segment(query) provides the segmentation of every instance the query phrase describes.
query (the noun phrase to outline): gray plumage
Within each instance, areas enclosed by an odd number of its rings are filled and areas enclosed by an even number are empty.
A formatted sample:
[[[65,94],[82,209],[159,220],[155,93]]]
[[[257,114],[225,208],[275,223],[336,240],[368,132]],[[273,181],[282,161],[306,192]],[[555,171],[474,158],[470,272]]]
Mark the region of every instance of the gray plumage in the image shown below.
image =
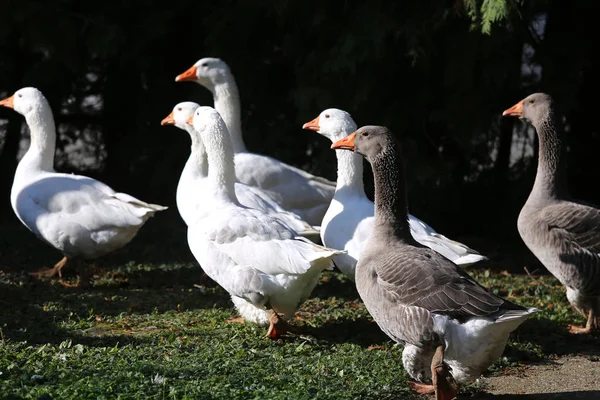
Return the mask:
[[[503,113],[507,115],[518,116],[530,122],[536,130],[539,138],[539,159],[537,173],[534,185],[529,197],[521,211],[518,220],[518,230],[525,244],[551,273],[567,288],[567,296],[572,305],[588,318],[587,331],[600,329],[600,210],[590,205],[575,201],[570,196],[567,189],[565,174],[565,147],[562,129],[558,120],[552,98],[546,94],[536,92]]]
[[[488,291],[452,262],[434,251],[417,243],[411,236],[408,222],[404,172],[404,168],[399,145],[388,128],[373,126],[364,126],[355,133],[354,150],[365,157],[372,165],[375,182],[375,223],[365,249],[358,262],[356,270],[357,289],[367,308],[383,331],[394,340],[408,345],[403,356],[404,364],[409,373],[417,380],[428,380],[431,374],[420,366],[430,365],[436,346],[447,345],[445,358],[455,379],[460,383],[475,378],[497,358],[503,350],[509,334],[536,309],[527,309],[509,302]]]

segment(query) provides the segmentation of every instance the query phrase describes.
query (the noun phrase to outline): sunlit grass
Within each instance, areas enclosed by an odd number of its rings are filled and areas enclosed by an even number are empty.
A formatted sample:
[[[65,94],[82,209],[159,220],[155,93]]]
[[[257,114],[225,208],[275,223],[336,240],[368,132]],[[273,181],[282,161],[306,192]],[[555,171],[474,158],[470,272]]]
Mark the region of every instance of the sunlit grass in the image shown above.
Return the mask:
[[[66,288],[56,282],[42,282],[30,278],[14,264],[0,272],[0,313],[3,341],[0,347],[0,392],[4,398],[59,399],[233,399],[406,399],[419,398],[408,390],[408,378],[401,365],[401,346],[394,345],[377,327],[360,301],[352,283],[337,273],[326,273],[310,300],[302,306],[293,322],[306,332],[275,341],[264,338],[264,330],[253,325],[227,322],[235,313],[226,293],[214,284],[200,285],[201,271],[195,264],[184,260],[177,263],[128,262],[120,263],[108,258],[94,268],[93,289]],[[488,270],[471,271],[474,277],[497,293],[517,303],[537,307],[542,310],[514,333],[503,356],[490,370],[492,374],[519,367],[523,363],[542,362],[556,354],[572,353],[590,344],[590,340],[567,334],[567,323],[583,323],[583,318],[574,313],[566,300],[563,288],[550,276],[517,275]],[[483,388],[477,383],[462,388],[463,394],[472,394]],[[72,270],[65,280],[75,282]],[[28,255],[16,255],[28,261]]]

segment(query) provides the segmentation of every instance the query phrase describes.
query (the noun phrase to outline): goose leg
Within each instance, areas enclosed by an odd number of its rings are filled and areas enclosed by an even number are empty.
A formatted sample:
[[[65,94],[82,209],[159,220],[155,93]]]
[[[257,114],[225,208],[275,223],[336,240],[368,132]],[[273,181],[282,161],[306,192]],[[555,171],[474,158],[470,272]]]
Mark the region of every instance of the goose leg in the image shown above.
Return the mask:
[[[439,345],[437,348],[432,360],[431,366],[432,380],[435,391],[435,400],[455,400],[458,389],[457,383],[456,383],[443,359],[443,346]]]
[[[59,261],[55,264],[53,268],[43,268],[37,271],[30,274],[31,275],[40,278],[51,278],[57,275],[62,279],[62,269],[66,264],[68,260],[66,256]]]
[[[422,383],[421,382],[409,381],[409,385],[412,390],[417,393],[422,394],[433,394],[435,393],[435,389],[434,385],[430,384]]]
[[[600,334],[600,313],[595,311],[594,309],[590,309],[587,316],[587,321],[585,327],[579,327],[571,325],[569,331],[570,333],[575,334]]]
[[[93,275],[93,270],[92,266],[88,265],[86,264],[88,263],[81,263],[85,265],[80,265],[79,272],[79,278],[78,287],[82,289],[92,288],[91,282]]]
[[[268,309],[268,313],[270,322],[269,328],[265,336],[274,339],[280,338],[285,332],[289,330],[286,322],[278,316],[278,314],[272,309]]]

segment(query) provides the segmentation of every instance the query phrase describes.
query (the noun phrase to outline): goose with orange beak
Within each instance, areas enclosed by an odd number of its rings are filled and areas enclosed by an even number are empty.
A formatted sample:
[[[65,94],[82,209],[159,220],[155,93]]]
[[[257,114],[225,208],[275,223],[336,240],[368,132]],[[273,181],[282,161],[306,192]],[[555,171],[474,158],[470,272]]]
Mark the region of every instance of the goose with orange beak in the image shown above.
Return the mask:
[[[40,239],[62,253],[64,257],[50,269],[42,269],[36,275],[44,277],[62,276],[62,269],[71,258],[93,259],[122,247],[132,240],[145,222],[157,212],[168,208],[144,202],[124,193],[116,192],[103,183],[85,176],[55,172],[53,164],[56,138],[55,125],[51,109],[46,99],[37,88],[27,87],[19,90],[12,96],[0,102],[0,106],[11,108],[24,116],[30,130],[31,140],[29,148],[17,167],[11,192],[11,205],[19,220]],[[81,286],[88,285],[88,281],[80,279]]]
[[[280,337],[286,328],[284,318],[292,318],[299,305],[306,300],[318,282],[324,269],[328,269],[332,258],[344,252],[320,246],[302,237],[280,217],[241,205],[234,188],[235,182],[233,151],[225,123],[217,111],[210,107],[199,107],[188,121],[200,136],[207,153],[209,168],[206,194],[201,211],[195,221],[188,228],[188,243],[192,252],[208,276],[229,292],[236,308],[245,320],[268,327],[267,336],[274,338]]]
[[[342,110],[331,108],[325,110],[313,120],[304,124],[302,129],[314,131],[336,143],[337,173],[337,184],[334,196],[321,225],[321,237],[323,244],[329,247],[348,250],[348,254],[337,256],[334,263],[345,275],[354,280],[356,264],[363,249],[373,225],[374,217],[374,203],[365,195],[363,180],[363,158],[358,154],[343,150],[354,150],[355,134],[347,135],[356,130],[356,125],[350,114]],[[466,266],[487,258],[463,244],[450,239],[440,234],[419,218],[409,214],[410,231],[415,240],[424,245],[433,249],[458,265]]]
[[[540,261],[566,288],[566,296],[572,306],[586,318],[586,325],[582,327],[571,325],[570,332],[577,334],[600,334],[600,209],[596,207],[573,200],[568,191],[566,179],[566,156],[564,131],[552,98],[545,93],[534,93],[503,112],[504,116],[516,116],[529,122],[535,129],[539,139],[539,155],[536,178],[531,192],[518,217],[517,226],[520,235],[525,244]]]
[[[412,388],[419,393],[435,393],[437,400],[450,400],[455,398],[459,384],[476,379],[502,354],[510,333],[537,310],[533,308],[525,308],[498,297],[480,285],[458,266],[430,248],[422,246],[412,237],[409,226],[404,165],[399,143],[389,129],[379,126],[364,126],[348,136],[333,143],[332,148],[351,150],[365,157],[372,167],[375,185],[375,212],[373,228],[356,267],[356,284],[360,297],[378,325],[390,338],[404,345],[402,360],[406,370],[416,382],[411,383]]]
[[[196,82],[212,92],[214,100],[214,107],[222,117],[226,124],[232,143],[235,161],[235,173],[239,182],[276,194],[273,198],[282,208],[298,215],[305,221],[314,226],[319,226],[335,192],[335,183],[323,178],[316,176],[271,157],[247,151],[242,135],[241,114],[241,108],[237,85],[230,69],[225,62],[217,58],[202,58],[191,67],[176,77],[176,82]]]
[[[191,125],[191,119],[199,105],[193,102],[181,102],[176,105],[170,114],[161,121],[161,125],[173,125],[189,134],[191,141],[191,149],[189,158],[184,167],[177,187],[176,198],[177,207],[182,218],[188,227],[196,219],[207,194],[208,162],[205,147],[200,136]],[[241,204],[247,207],[260,210],[269,214],[276,214],[300,234],[306,237],[313,237],[319,234],[318,229],[311,226],[296,215],[281,208],[272,198],[275,194],[267,194],[257,188],[235,182],[235,191]]]

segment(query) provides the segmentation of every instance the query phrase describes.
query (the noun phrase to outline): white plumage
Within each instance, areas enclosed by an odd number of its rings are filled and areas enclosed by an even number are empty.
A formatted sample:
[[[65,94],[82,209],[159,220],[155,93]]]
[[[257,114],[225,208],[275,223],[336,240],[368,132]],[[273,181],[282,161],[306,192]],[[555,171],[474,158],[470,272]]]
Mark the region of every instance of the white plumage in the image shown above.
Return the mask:
[[[155,212],[165,210],[166,207],[146,203],[127,194],[116,192],[102,182],[83,176],[55,172],[53,165],[56,135],[52,112],[44,96],[39,90],[30,87],[21,89],[10,98],[3,101],[2,105],[10,107],[24,116],[30,129],[31,137],[30,147],[17,167],[11,193],[11,203],[14,211],[21,222],[41,239],[63,253],[67,257],[95,258],[124,246],[135,236],[141,227]],[[64,264],[52,272],[59,273]]]
[[[199,104],[192,102],[181,102],[175,106],[170,114],[162,121],[162,125],[173,125],[187,132],[191,139],[191,149],[190,156],[182,172],[177,188],[176,201],[179,212],[186,225],[192,224],[198,213],[196,209],[203,204],[206,198],[211,196],[208,190],[208,162],[205,147],[199,134],[186,121],[192,117]],[[279,196],[275,193],[267,193],[257,188],[243,184],[236,181],[234,185],[235,194],[242,205],[254,209],[260,210],[268,214],[275,214],[286,222],[290,227],[304,236],[314,236],[319,234],[318,229],[301,220],[299,216],[281,208],[273,198]]]
[[[291,318],[299,304],[308,297],[317,283],[321,272],[330,266],[330,259],[341,252],[317,245],[300,236],[276,215],[269,215],[262,211],[248,208],[240,204],[234,190],[235,175],[231,142],[227,134],[226,127],[218,112],[209,107],[198,107],[193,118],[194,129],[199,133],[206,148],[209,164],[208,185],[208,197],[202,206],[197,209],[197,216],[188,230],[188,242],[192,252],[207,274],[229,292],[240,314],[247,320],[262,325],[271,324],[271,333],[279,313]]]
[[[344,274],[353,279],[357,261],[365,245],[373,225],[374,213],[374,203],[365,196],[362,173],[363,169],[361,156],[355,153],[342,150],[336,150],[338,165],[337,187],[334,196],[321,224],[321,238],[325,246],[347,250],[348,254],[342,255],[335,258],[335,264]],[[409,213],[409,221],[411,233],[414,239],[423,245],[431,248],[458,265],[469,265],[487,258],[462,243],[454,241],[438,233],[431,227],[423,221]],[[325,110],[316,118],[312,121],[304,124],[303,128],[317,132],[334,142],[343,138],[355,131],[357,127],[350,114],[342,110],[332,108]]]
[[[312,225],[319,225],[333,196],[335,189],[335,183],[311,174],[282,162],[274,158],[247,151],[242,136],[240,102],[236,82],[227,64],[218,58],[203,58],[195,63],[192,67],[185,72],[176,77],[176,81],[194,81],[202,85],[211,91],[214,97],[214,107],[219,112],[226,124],[232,141],[235,160],[235,170],[237,178],[242,183],[279,194],[275,199],[281,207],[298,215]]]

